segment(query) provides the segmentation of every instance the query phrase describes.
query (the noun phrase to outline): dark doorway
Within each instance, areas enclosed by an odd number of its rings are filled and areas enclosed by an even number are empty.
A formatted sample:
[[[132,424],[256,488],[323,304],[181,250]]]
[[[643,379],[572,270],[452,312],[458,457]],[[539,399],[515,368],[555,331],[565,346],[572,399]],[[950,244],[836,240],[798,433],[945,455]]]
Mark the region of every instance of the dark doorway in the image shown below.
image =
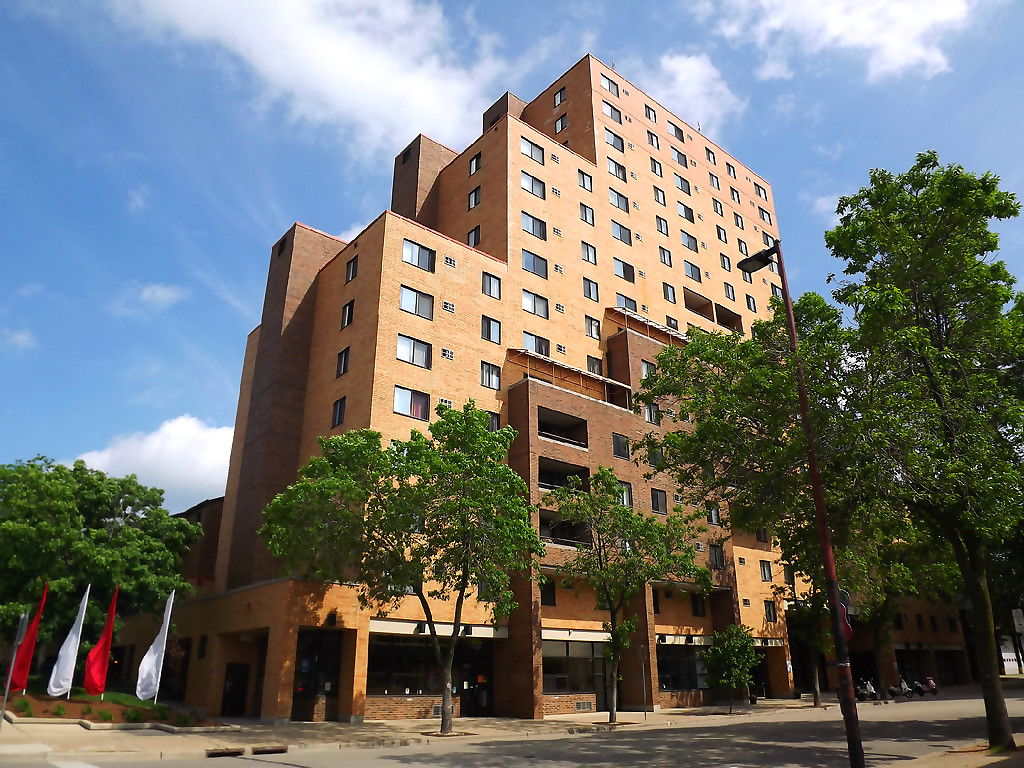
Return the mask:
[[[750,694],[759,698],[768,698],[772,695],[769,683],[769,674],[767,654],[763,651],[759,654],[760,658],[758,663],[752,671],[752,683],[750,687]]]
[[[461,715],[465,717],[476,717],[491,716],[493,707],[493,677],[492,642],[465,638],[460,640],[455,661],[457,666],[453,673],[454,683],[458,689],[458,694],[461,698]]]
[[[340,630],[307,628],[299,630],[297,642],[291,719],[298,721],[312,721],[315,717],[317,697],[325,697],[325,708],[324,717],[328,720],[337,720],[339,676],[342,634]]]
[[[229,717],[244,717],[246,713],[246,706],[250,668],[250,664],[238,663],[230,663],[226,664],[221,710],[221,715]]]

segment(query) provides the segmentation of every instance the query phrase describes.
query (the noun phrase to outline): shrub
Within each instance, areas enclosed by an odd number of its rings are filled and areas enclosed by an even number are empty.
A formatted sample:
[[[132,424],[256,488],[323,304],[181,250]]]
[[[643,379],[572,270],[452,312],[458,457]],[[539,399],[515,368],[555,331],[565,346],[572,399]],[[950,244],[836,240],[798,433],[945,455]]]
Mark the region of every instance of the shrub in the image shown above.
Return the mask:
[[[59,717],[66,715],[66,709],[64,704],[60,703],[55,706],[53,710],[53,715]]]
[[[185,713],[178,713],[175,718],[175,722],[177,726],[190,726],[192,722],[192,719],[190,715]]]
[[[87,705],[83,708],[82,713],[84,715],[89,715],[93,714],[93,708],[89,705]]]
[[[98,714],[100,721],[105,722],[112,722],[114,718],[112,712],[105,710],[99,710]]]
[[[21,697],[14,705],[15,712],[19,715],[25,717],[33,717],[33,712],[30,700]]]
[[[139,709],[135,708],[128,708],[124,710],[123,717],[126,723],[137,723],[142,721],[143,715]]]
[[[154,705],[154,711],[158,720],[164,721],[168,720],[170,716],[169,710],[167,706],[160,704]]]

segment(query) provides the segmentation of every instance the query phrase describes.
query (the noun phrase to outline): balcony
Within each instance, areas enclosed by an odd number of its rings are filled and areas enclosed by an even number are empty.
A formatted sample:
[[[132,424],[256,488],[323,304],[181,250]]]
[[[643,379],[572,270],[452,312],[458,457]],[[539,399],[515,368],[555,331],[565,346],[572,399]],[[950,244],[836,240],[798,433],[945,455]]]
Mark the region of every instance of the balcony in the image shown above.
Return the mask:
[[[538,436],[583,449],[588,449],[588,432],[586,420],[543,407],[538,407]]]
[[[737,313],[719,304],[715,304],[715,313],[717,320],[717,324],[730,330],[736,332],[743,333],[742,317]]]
[[[541,510],[540,515],[540,527],[539,534],[541,539],[546,543],[558,546],[573,547],[582,544],[589,547],[591,542],[589,533],[585,525],[562,520],[553,511]]]
[[[715,318],[713,308],[713,302],[709,299],[687,288],[683,288],[684,306],[689,310],[705,318],[714,322]]]
[[[629,409],[630,389],[623,383],[567,365],[527,350],[510,348],[507,352],[507,360],[512,368],[512,378],[516,377],[513,369],[518,368],[521,372],[523,379],[535,379],[567,391],[611,404],[624,409]],[[510,389],[520,384],[517,382],[510,385]]]
[[[541,456],[538,460],[538,489],[544,492],[567,486],[569,482],[569,477],[575,476],[581,479],[581,490],[589,491],[589,470],[585,467]]]

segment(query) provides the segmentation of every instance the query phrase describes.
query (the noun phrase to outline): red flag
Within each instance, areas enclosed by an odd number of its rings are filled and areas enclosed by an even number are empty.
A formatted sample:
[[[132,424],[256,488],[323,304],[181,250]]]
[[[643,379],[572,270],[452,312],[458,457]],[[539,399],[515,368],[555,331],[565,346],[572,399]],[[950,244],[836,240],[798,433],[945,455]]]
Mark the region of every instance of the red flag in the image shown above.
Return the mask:
[[[44,586],[44,590],[36,613],[26,632],[23,642],[19,647],[13,665],[13,672],[10,689],[11,691],[22,690],[26,688],[40,621],[48,590],[48,581]]]
[[[94,648],[89,653],[85,663],[84,688],[89,695],[99,695],[104,693],[108,668],[118,590],[115,585],[115,591],[110,604],[106,621],[101,637]]]

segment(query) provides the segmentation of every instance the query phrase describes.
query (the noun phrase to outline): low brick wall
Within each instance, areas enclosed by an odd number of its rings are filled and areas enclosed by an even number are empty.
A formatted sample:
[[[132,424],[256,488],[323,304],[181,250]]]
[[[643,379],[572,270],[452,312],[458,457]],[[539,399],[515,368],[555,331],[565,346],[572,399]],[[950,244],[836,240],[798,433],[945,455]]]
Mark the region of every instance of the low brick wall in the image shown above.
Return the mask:
[[[365,702],[365,708],[364,719],[370,720],[425,719],[435,717],[432,707],[441,705],[441,696],[411,696],[367,695]],[[453,696],[454,716],[459,717],[461,713],[460,698]]]
[[[661,691],[658,692],[658,704],[664,709],[684,707],[693,707],[707,705],[711,703],[710,691],[704,690],[694,690]]]
[[[589,701],[591,704],[591,711],[597,711],[596,702],[597,698],[595,693],[581,693],[579,694],[544,695],[543,710],[545,715],[568,714],[577,712],[576,702],[581,701]]]

